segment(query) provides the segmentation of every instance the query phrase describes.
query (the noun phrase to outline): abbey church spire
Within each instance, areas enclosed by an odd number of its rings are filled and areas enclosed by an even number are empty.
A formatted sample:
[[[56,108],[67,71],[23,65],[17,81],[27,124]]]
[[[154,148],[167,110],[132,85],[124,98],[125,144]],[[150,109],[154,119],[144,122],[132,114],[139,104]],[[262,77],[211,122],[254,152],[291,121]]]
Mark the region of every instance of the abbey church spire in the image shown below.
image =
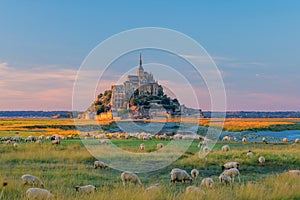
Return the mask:
[[[139,66],[137,70],[137,75],[138,77],[142,77],[144,74],[144,70],[142,64],[142,53],[140,52]]]
[[[142,67],[142,53],[140,51],[140,67]]]

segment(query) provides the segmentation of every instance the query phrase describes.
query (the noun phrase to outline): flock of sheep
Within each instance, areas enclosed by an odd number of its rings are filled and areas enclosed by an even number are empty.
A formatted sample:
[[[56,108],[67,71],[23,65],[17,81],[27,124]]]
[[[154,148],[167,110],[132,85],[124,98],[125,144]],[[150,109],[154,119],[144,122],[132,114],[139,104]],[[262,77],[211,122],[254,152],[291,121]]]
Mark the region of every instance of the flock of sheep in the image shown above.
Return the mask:
[[[34,186],[26,191],[26,195],[29,200],[38,199],[43,199],[48,200],[55,196],[45,189],[44,183],[37,177],[29,174],[26,174],[21,177],[24,185],[28,184]],[[40,143],[44,140],[51,140],[53,144],[59,144],[61,140],[68,139],[72,139],[73,135],[67,136],[55,135],[46,137],[42,135],[38,137],[28,136],[25,140],[18,136],[0,138],[5,144],[13,144],[16,148],[19,141]],[[241,163],[237,162],[227,162],[222,167],[223,172],[219,176],[219,180],[220,184],[229,186],[233,184],[236,176],[241,183],[239,167]],[[189,174],[186,170],[175,168],[170,171],[170,183],[174,183],[178,182],[185,183],[191,183],[199,177],[199,171],[193,168]],[[127,137],[145,140],[152,139],[151,134],[142,133],[134,134],[110,134],[101,136],[97,135],[86,135],[84,139],[91,138],[97,139],[110,138],[122,138],[127,139]],[[214,187],[214,181],[210,176],[202,179],[201,183],[199,187],[193,186],[188,186],[186,189],[186,193],[196,192],[205,193],[201,188],[210,189]],[[132,172],[124,171],[120,177],[125,188],[127,183],[138,185],[143,185],[137,174]],[[191,139],[195,139],[195,135],[190,135],[188,136],[177,134],[173,136],[168,136],[166,134],[158,136],[159,135],[153,137],[161,140],[184,139],[188,138]],[[95,192],[97,190],[95,186],[91,185],[85,185],[83,186],[76,186],[74,187],[77,192],[90,194]],[[107,165],[101,161],[94,161],[94,168],[106,169]],[[198,146],[204,145],[203,151],[210,152],[210,148],[206,146],[205,139],[200,137],[201,141]],[[159,190],[160,184],[157,183],[146,188],[145,191]],[[263,166],[266,160],[263,156],[260,156],[257,161]],[[230,145],[225,145],[220,149],[224,152],[230,151]],[[290,170],[288,173],[300,175],[300,170]],[[145,150],[146,146],[143,142],[139,146],[140,150]],[[226,136],[221,140],[230,142],[232,138]],[[250,149],[246,156],[251,158],[254,154]],[[164,148],[162,143],[157,143],[157,149]],[[266,142],[266,138],[264,136],[261,141]],[[299,143],[299,139],[296,139],[294,144]],[[246,138],[242,138],[242,142],[246,142]],[[285,138],[282,142],[288,142]]]

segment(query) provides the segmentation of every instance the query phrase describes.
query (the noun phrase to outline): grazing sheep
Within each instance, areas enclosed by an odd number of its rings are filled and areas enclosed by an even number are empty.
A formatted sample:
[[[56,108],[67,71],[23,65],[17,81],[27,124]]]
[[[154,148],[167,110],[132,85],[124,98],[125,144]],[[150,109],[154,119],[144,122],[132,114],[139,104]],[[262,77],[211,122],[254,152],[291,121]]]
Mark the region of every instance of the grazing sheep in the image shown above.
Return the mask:
[[[211,148],[210,148],[207,146],[206,145],[203,149],[204,152],[207,153],[211,152]]]
[[[263,136],[262,141],[263,142],[267,144],[267,140],[265,136],[264,138]]]
[[[6,143],[4,144],[8,145],[12,143],[12,141],[10,140],[8,140],[4,142]]]
[[[36,141],[34,142],[37,144],[41,144],[43,142],[39,139]]]
[[[18,147],[18,143],[14,143],[13,145],[16,149]]]
[[[36,184],[43,188],[44,188],[44,184],[38,177],[28,174],[26,174],[21,177],[23,182],[23,185],[29,184],[33,185],[34,188],[34,184]]]
[[[231,177],[223,174],[222,173],[219,177],[220,183],[228,185],[231,185]]]
[[[183,183],[187,181],[188,182],[192,183],[192,179],[188,173],[184,170],[178,168],[174,168],[174,170],[173,168],[170,174],[171,178],[170,181],[171,183],[175,183],[177,180],[177,182],[181,182]]]
[[[243,138],[242,139],[243,144],[244,143],[248,142],[247,141],[245,137]]]
[[[164,147],[165,146],[161,143],[158,143],[157,145],[157,149],[160,149]]]
[[[27,142],[32,142],[36,141],[36,138],[33,136],[32,135],[28,136],[25,140]]]
[[[265,158],[262,156],[260,156],[258,160],[261,165],[264,165],[265,161]]]
[[[122,173],[121,176],[121,180],[122,180],[124,187],[126,184],[126,182],[132,183],[136,185],[137,184],[142,185],[142,184],[139,178],[135,173],[126,171]]]
[[[299,143],[299,138],[296,138],[294,142],[297,143]]]
[[[198,193],[196,194],[200,193],[203,193],[204,195],[204,191],[199,188],[200,187],[192,186],[188,186],[186,189],[186,194],[195,193],[193,194]]]
[[[97,190],[95,186],[91,185],[87,185],[83,186],[76,186],[74,187],[77,193],[78,192],[85,193],[85,194],[89,194],[93,193]]]
[[[141,150],[145,150],[145,144],[143,142],[141,145],[140,143],[140,148]]]
[[[289,142],[288,141],[288,139],[287,138],[283,138],[282,142],[283,141],[285,143]]]
[[[252,151],[250,150],[249,150],[246,155],[248,156],[246,157],[252,157],[254,155]]]
[[[26,192],[27,199],[30,200],[48,200],[55,197],[54,196],[54,195],[49,192],[48,190],[39,188],[29,188]]]
[[[224,136],[222,140],[223,141],[227,140],[229,143],[231,140],[232,139],[228,136]]]
[[[151,191],[157,191],[159,188],[160,184],[158,183],[155,184],[146,188],[145,191],[149,192],[149,191],[153,192]]]
[[[235,168],[238,169],[239,167],[239,162],[229,162],[225,163],[222,167],[222,170],[227,169]]]
[[[212,178],[204,178],[201,182],[200,186],[202,187],[206,187],[207,189],[212,188],[213,188],[214,184],[214,182]]]
[[[60,144],[60,140],[58,139],[56,140],[52,140],[52,145],[56,145]]]
[[[223,152],[227,152],[231,150],[230,149],[229,145],[224,145],[223,147],[222,145],[222,150]]]
[[[289,170],[288,173],[293,175],[297,175],[300,176],[300,170]]]
[[[106,169],[107,167],[107,166],[104,162],[100,161],[95,161],[94,164],[94,168],[97,169],[98,167],[102,169]]]
[[[197,169],[192,169],[191,171],[191,175],[194,180],[196,180],[197,176],[198,178],[199,172]]]
[[[241,180],[240,182],[240,174],[239,170],[235,168],[231,168],[231,169],[226,170],[221,174],[228,176],[230,176],[232,179],[232,183],[234,183],[234,177],[237,176],[240,184]]]

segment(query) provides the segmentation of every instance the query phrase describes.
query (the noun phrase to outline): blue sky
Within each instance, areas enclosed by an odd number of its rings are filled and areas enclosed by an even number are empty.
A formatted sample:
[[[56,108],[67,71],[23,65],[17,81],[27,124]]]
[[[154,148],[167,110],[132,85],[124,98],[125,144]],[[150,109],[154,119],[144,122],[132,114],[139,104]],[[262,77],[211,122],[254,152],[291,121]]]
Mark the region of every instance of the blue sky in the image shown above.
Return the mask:
[[[294,1],[188,1],[87,1],[0,1],[0,110],[70,110],[72,102],[72,88],[76,71],[89,52],[99,43],[112,35],[132,28],[153,26],[173,29],[181,32],[191,37],[201,44],[215,60],[222,73],[227,93],[228,110],[300,110],[300,90],[298,86],[300,70],[300,25],[300,1]],[[203,102],[203,110],[209,110],[209,103]]]

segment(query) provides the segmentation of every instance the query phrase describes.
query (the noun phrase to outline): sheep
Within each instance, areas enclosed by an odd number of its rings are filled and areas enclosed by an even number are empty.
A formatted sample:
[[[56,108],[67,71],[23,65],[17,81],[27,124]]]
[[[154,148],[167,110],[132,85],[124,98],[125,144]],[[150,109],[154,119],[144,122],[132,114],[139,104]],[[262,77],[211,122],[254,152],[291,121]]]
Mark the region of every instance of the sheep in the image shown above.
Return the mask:
[[[213,188],[214,184],[214,182],[212,178],[204,178],[201,182],[200,187],[206,187],[207,189],[212,188]]]
[[[300,176],[300,170],[289,170],[288,173],[293,175],[297,175]]]
[[[97,169],[98,167],[102,169],[106,169],[107,167],[107,166],[104,162],[100,161],[95,161],[94,164],[94,168]]]
[[[245,137],[243,137],[242,140],[243,143],[246,143],[247,141]]]
[[[205,194],[203,190],[202,191],[199,187],[193,186],[188,186],[186,189],[186,194],[195,193],[193,194],[198,193],[196,194],[201,193]]]
[[[14,143],[13,145],[16,149],[18,147],[18,143]]]
[[[264,138],[263,136],[262,141],[263,142],[267,144],[267,140],[265,136]]]
[[[58,139],[54,140],[52,140],[52,145],[56,145],[55,144],[57,145],[60,144],[60,140]]]
[[[140,143],[140,148],[141,150],[145,150],[145,144],[143,142],[141,145]]]
[[[150,191],[157,191],[159,188],[160,184],[158,183],[155,184],[146,188],[145,191],[149,192]]]
[[[48,190],[39,188],[29,188],[26,192],[27,199],[30,200],[48,200],[54,198],[54,195],[49,192]]]
[[[83,186],[76,186],[74,187],[77,193],[78,192],[84,193],[86,194],[90,194],[95,192],[96,190],[97,192],[97,188],[95,186],[91,185],[87,185]]]
[[[171,178],[170,181],[171,183],[175,183],[177,180],[177,182],[181,182],[183,183],[187,181],[188,182],[192,183],[192,179],[190,175],[184,170],[178,168],[174,168],[174,170],[173,168],[170,174]]]
[[[252,151],[250,150],[249,150],[246,155],[248,157],[252,157],[254,155]]]
[[[287,138],[283,138],[282,142],[283,140],[283,143],[287,143],[288,141],[288,139]]]
[[[237,176],[240,184],[241,180],[240,182],[240,174],[239,170],[235,168],[231,168],[231,169],[226,170],[221,174],[228,176],[230,176],[232,179],[232,183],[234,183],[234,177]]]
[[[229,143],[231,140],[232,139],[228,136],[224,136],[222,140],[223,141],[227,140]]]
[[[41,144],[43,142],[39,139],[36,141],[34,142],[37,144]]]
[[[164,147],[165,146],[161,143],[158,143],[157,145],[157,149],[160,149]]]
[[[229,162],[225,163],[222,167],[222,170],[227,169],[234,168],[238,169],[239,167],[239,162]]]
[[[43,188],[44,188],[44,184],[38,177],[28,174],[26,174],[21,177],[21,178],[23,182],[23,185],[30,184],[32,184],[34,188],[34,183],[35,184],[36,184]]]
[[[123,184],[125,188],[126,182],[132,183],[136,185],[137,184],[142,186],[142,184],[139,178],[135,173],[126,171],[121,174],[121,179],[123,183]]]
[[[231,177],[223,174],[222,173],[219,177],[220,183],[228,185],[231,185]]]
[[[203,149],[204,152],[207,153],[211,152],[211,148],[210,148],[207,146],[206,145]]]
[[[223,152],[227,152],[231,150],[230,149],[229,145],[224,145],[223,147],[222,145],[222,150]]]
[[[258,160],[261,165],[264,165],[265,161],[265,158],[262,156],[260,156]]]
[[[198,178],[199,172],[197,169],[192,169],[191,171],[191,175],[194,180],[196,180],[197,176]]]
[[[299,143],[299,138],[296,138],[294,142],[297,143]]]
[[[8,140],[4,142],[6,143],[4,144],[8,145],[12,143],[12,141],[10,140]]]

